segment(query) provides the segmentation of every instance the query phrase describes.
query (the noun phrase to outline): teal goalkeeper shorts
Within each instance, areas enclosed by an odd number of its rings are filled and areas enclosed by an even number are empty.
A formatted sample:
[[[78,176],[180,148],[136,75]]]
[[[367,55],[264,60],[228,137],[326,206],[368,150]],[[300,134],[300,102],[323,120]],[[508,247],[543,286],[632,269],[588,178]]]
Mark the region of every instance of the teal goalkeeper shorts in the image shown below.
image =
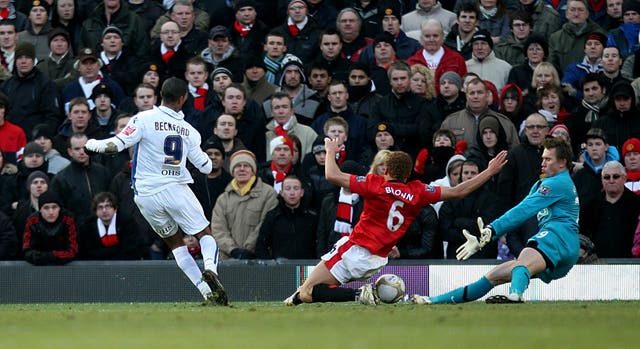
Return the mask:
[[[552,281],[566,276],[571,269],[576,263],[579,257],[579,241],[577,235],[575,237],[571,236],[567,239],[561,239],[556,233],[548,231],[542,231],[528,239],[527,246],[535,249],[543,255],[547,264],[547,268],[533,277],[538,278],[546,283],[550,283]]]

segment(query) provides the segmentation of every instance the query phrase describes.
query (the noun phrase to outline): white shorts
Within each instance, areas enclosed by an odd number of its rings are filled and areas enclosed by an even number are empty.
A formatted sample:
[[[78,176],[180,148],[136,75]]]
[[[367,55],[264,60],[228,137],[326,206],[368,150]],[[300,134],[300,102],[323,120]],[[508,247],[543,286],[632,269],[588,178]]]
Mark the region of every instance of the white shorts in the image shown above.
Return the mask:
[[[144,217],[158,235],[163,238],[169,237],[175,234],[179,226],[185,234],[194,235],[205,229],[209,224],[204,214],[202,207],[194,194],[186,184],[176,184],[168,187],[168,188],[150,196],[135,196],[134,200]]]
[[[365,248],[355,244],[350,241],[347,235],[336,242],[331,250],[320,258],[325,261],[325,265],[333,276],[342,284],[355,280],[359,280],[363,281],[368,279],[388,263],[388,258],[372,254]]]

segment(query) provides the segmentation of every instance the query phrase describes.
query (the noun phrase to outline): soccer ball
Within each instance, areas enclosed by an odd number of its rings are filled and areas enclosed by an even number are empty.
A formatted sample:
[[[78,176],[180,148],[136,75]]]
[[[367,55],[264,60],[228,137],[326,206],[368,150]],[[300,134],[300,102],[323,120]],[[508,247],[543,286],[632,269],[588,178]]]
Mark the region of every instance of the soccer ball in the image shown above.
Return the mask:
[[[384,274],[377,279],[375,283],[377,294],[380,300],[385,303],[395,303],[402,299],[405,295],[406,292],[404,280],[398,276],[394,274]]]

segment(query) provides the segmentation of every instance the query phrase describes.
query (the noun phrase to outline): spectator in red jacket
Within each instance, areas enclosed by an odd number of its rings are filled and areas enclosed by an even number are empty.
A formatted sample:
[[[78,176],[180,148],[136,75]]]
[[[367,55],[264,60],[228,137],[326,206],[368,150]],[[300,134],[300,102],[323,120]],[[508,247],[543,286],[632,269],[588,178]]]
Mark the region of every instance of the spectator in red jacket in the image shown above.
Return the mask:
[[[423,64],[433,72],[436,84],[435,92],[439,92],[439,84],[440,78],[446,71],[455,71],[460,76],[467,74],[467,69],[464,58],[456,52],[444,46],[444,33],[442,25],[438,20],[433,19],[429,19],[422,24],[421,29],[421,35],[420,39],[423,49],[418,51],[407,60],[410,65],[419,64]]]

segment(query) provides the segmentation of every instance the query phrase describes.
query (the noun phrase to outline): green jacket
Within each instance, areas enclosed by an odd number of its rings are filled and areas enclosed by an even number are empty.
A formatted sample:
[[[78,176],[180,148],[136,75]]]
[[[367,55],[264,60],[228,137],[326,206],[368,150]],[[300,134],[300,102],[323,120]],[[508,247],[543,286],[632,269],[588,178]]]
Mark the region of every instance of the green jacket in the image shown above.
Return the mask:
[[[508,37],[506,41],[500,43],[494,48],[495,56],[507,62],[513,66],[519,65],[525,63],[526,59],[526,53],[523,46],[525,42],[518,42],[512,33]]]
[[[562,20],[560,14],[554,9],[546,5],[544,1],[539,1],[539,3],[536,7],[531,15],[533,20],[534,25],[532,31],[544,35],[545,38],[549,38],[553,33],[561,29],[562,24]]]
[[[549,40],[550,57],[548,61],[552,63],[557,68],[560,77],[568,65],[574,63],[583,59],[585,54],[584,51],[584,46],[588,35],[595,31],[600,32],[606,35],[606,32],[596,23],[589,19],[587,23],[587,27],[579,33],[576,33],[575,26],[570,23],[565,23],[560,30],[552,34]]]

